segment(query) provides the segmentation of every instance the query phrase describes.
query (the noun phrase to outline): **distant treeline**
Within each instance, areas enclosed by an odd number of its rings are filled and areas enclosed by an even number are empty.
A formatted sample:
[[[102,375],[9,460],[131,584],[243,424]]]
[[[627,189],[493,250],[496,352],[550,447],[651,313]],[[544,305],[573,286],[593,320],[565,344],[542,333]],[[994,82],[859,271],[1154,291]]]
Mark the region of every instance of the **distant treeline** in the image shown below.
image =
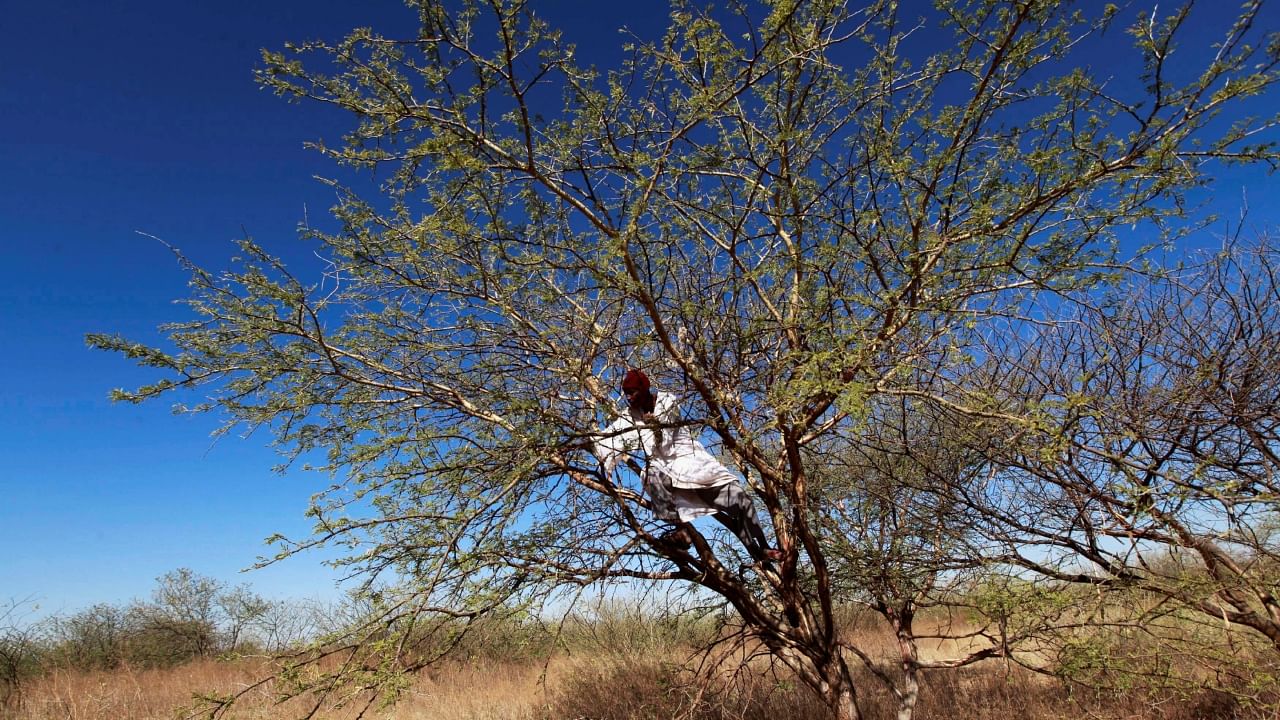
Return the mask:
[[[22,615],[31,610],[29,601],[10,599],[0,607],[0,704],[18,688],[23,678],[54,668],[70,668],[82,670],[112,669],[126,665],[138,667],[171,667],[194,659],[238,654],[277,653],[302,644],[324,630],[334,611],[319,604],[265,599],[243,584],[233,586],[184,568],[161,575],[149,599],[120,604],[100,603],[70,614],[56,615],[32,624],[21,623]]]
[[[232,585],[182,567],[158,577],[149,597],[122,604],[98,603],[73,613],[50,616],[35,623],[24,620],[36,608],[33,599],[0,598],[0,711],[15,700],[25,681],[57,669],[84,671],[175,667],[194,660],[254,655],[275,656],[304,652],[309,646],[327,646],[375,610],[367,600],[354,595],[330,602],[266,599],[244,584]],[[552,624],[517,611],[459,623],[434,640],[440,654],[466,662],[477,658],[515,660],[546,657],[558,647],[615,652],[626,650],[660,653],[715,635],[717,624],[704,614],[672,609],[642,608],[640,603],[599,601],[588,609],[569,612]]]

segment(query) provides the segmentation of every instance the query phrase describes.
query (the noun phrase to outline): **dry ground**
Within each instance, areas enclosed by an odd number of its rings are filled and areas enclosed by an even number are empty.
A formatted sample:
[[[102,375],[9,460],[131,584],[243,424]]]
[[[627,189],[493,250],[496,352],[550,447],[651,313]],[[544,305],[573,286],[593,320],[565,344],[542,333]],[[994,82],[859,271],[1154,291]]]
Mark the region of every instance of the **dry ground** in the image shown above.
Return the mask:
[[[606,648],[589,648],[543,660],[504,661],[490,658],[446,665],[418,678],[399,703],[365,716],[390,720],[563,720],[593,718],[600,720],[663,720],[681,716],[694,720],[808,720],[825,714],[806,692],[759,661],[731,681],[722,672],[718,691],[688,683],[690,674],[679,669],[687,653],[678,650],[613,652]],[[20,705],[0,710],[0,720],[174,720],[177,708],[191,703],[194,692],[232,693],[252,683],[269,668],[265,660],[245,659],[234,661],[200,661],[174,668],[145,670],[129,668],[103,672],[56,670],[25,684]],[[1083,717],[1176,720],[1246,718],[1212,696],[1155,706],[1129,698],[1079,696],[1055,681],[997,661],[958,671],[940,671],[926,677],[916,717],[931,720],[1002,720],[1009,718],[1052,720]],[[230,718],[257,720],[297,717],[306,712],[303,700],[295,699],[279,705],[266,687],[247,697]],[[865,671],[859,671],[862,704],[870,720],[894,717],[894,701]],[[877,628],[855,630],[859,645],[892,666],[897,651],[891,635]],[[954,656],[974,646],[935,642],[922,645],[922,655],[933,658]],[[328,707],[315,716],[319,720],[345,720],[356,717],[354,710]],[[702,702],[696,713],[685,712],[695,697]]]

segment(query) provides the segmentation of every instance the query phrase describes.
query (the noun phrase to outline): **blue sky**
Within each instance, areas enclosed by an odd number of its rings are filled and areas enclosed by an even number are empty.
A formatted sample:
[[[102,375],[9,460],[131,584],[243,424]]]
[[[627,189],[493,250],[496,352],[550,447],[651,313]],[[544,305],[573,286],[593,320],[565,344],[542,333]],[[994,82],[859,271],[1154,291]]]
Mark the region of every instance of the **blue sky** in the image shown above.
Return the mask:
[[[226,267],[233,240],[246,233],[285,256],[306,258],[312,250],[295,238],[304,214],[321,227],[335,196],[312,177],[336,175],[332,164],[303,149],[303,141],[335,137],[345,128],[343,116],[290,104],[257,87],[251,78],[262,48],[280,49],[287,40],[338,39],[356,25],[412,33],[415,15],[398,2],[227,1],[179,3],[142,0],[120,3],[50,0],[4,4],[0,24],[0,371],[0,602],[35,597],[44,614],[148,595],[158,575],[181,566],[228,582],[246,582],[271,597],[332,596],[335,577],[314,555],[243,575],[237,573],[269,550],[261,541],[274,532],[305,537],[310,525],[302,516],[311,494],[329,484],[327,476],[298,472],[280,476],[270,471],[278,461],[265,436],[211,438],[217,418],[172,415],[167,401],[138,406],[109,403],[108,391],[155,380],[123,358],[87,349],[85,332],[115,332],[143,342],[160,340],[158,324],[181,319],[187,278],[167,249],[138,231],[161,237],[207,268]],[[556,3],[548,10],[572,27],[585,47],[600,42],[613,49],[620,24],[663,23],[666,11],[628,18],[585,10],[595,3]]]
[[[287,40],[336,39],[356,25],[411,32],[414,15],[394,0],[367,2],[85,2],[51,1],[6,3],[0,27],[0,367],[0,600],[35,597],[46,613],[71,610],[96,602],[120,602],[149,593],[155,577],[181,565],[229,582],[246,582],[270,597],[331,596],[335,577],[314,555],[246,575],[236,574],[267,550],[261,540],[273,532],[304,536],[307,499],[329,479],[300,471],[278,476],[269,469],[278,461],[265,435],[211,439],[217,418],[174,416],[165,401],[141,406],[111,405],[107,391],[155,380],[123,358],[86,349],[86,332],[117,332],[144,342],[160,340],[156,325],[185,317],[174,301],[186,293],[186,276],[165,248],[137,231],[165,238],[205,267],[222,268],[233,251],[232,240],[246,233],[284,256],[304,257],[311,251],[294,238],[305,212],[320,225],[334,196],[312,177],[336,173],[330,164],[301,146],[305,140],[337,137],[346,119],[319,108],[287,104],[252,83],[260,47],[279,49]],[[537,3],[580,44],[581,55],[607,68],[617,57],[620,24],[648,35],[665,23],[665,5],[638,9],[568,1]],[[1247,187],[1255,225],[1273,222],[1275,179],[1253,171],[1231,171],[1216,190],[1234,206]],[[1265,17],[1277,29],[1274,4]]]
[[[35,597],[48,613],[148,594],[157,575],[181,566],[231,582],[247,581],[271,597],[331,596],[334,577],[313,558],[246,576],[236,575],[266,549],[261,540],[273,532],[306,533],[302,512],[321,477],[272,474],[276,459],[263,437],[210,439],[216,418],[173,416],[166,401],[144,406],[111,405],[106,392],[149,379],[125,360],[85,348],[85,332],[119,332],[144,341],[158,339],[157,324],[183,317],[173,300],[185,294],[186,277],[165,248],[135,231],[162,236],[198,260],[218,267],[232,251],[229,240],[245,233],[278,242],[291,240],[305,207],[322,213],[332,200],[310,176],[325,170],[323,161],[300,146],[324,128],[321,120],[258,90],[251,79],[260,46],[278,47],[287,39],[334,35],[368,20],[354,3],[304,9],[303,4],[114,2],[7,3],[0,46],[0,243],[5,261],[0,267],[0,427],[0,599]],[[388,3],[389,18],[406,12]]]

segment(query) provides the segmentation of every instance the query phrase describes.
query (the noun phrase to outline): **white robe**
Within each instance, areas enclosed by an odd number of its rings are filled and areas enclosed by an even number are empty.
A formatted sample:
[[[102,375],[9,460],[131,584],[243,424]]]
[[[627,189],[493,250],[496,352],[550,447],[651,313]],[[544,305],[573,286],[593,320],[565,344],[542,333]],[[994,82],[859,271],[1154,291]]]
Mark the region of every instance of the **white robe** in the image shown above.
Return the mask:
[[[628,408],[628,413],[611,423],[595,440],[594,451],[608,475],[631,451],[640,450],[645,458],[645,484],[658,483],[673,489],[670,493],[681,521],[687,522],[697,517],[714,514],[718,509],[692,492],[680,492],[680,490],[699,490],[720,487],[737,482],[738,478],[714,457],[692,434],[687,426],[671,427],[651,427],[641,420],[641,412]],[[676,397],[669,393],[657,392],[653,414],[659,425],[674,424],[681,420]],[[649,492],[656,499],[657,493]]]

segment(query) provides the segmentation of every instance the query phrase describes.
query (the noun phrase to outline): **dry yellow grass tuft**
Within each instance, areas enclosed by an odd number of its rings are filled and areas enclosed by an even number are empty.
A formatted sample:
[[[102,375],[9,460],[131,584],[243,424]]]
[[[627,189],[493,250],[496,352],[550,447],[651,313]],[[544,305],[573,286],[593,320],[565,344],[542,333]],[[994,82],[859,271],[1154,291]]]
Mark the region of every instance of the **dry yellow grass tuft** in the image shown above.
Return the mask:
[[[177,707],[190,703],[195,691],[227,691],[248,684],[265,667],[261,662],[243,661],[232,663],[204,660],[168,669],[137,669],[126,667],[110,671],[83,671],[55,669],[26,683],[22,692],[16,717],[25,720],[99,720],[128,718],[132,720],[172,720]]]

